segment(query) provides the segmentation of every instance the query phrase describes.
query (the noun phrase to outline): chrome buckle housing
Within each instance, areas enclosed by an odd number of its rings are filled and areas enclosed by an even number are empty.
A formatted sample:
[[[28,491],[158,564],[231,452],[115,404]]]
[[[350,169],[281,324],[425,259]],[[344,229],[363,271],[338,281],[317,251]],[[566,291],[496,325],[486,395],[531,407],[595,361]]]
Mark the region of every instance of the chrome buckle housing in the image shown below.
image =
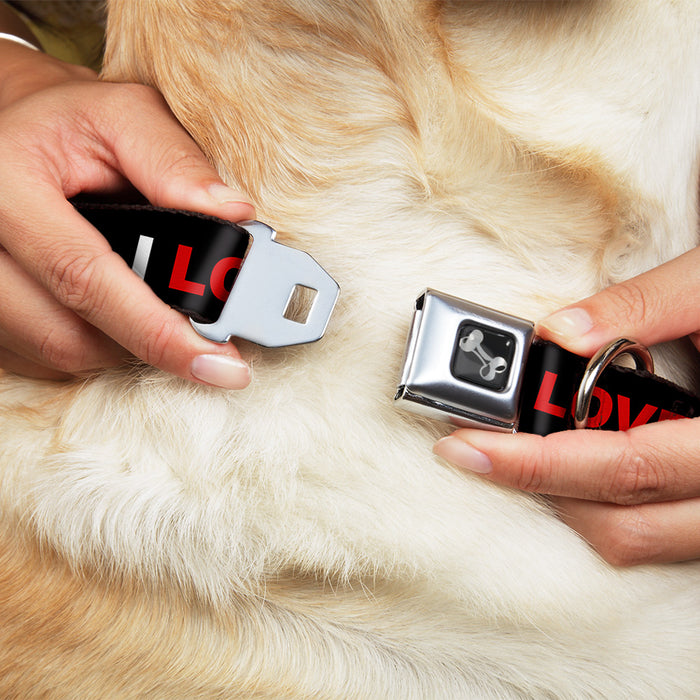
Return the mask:
[[[520,394],[523,377],[523,371],[534,335],[534,323],[427,288],[416,300],[414,317],[409,332],[399,385],[394,399],[398,407],[463,427],[485,428],[505,432],[514,432],[518,427]]]

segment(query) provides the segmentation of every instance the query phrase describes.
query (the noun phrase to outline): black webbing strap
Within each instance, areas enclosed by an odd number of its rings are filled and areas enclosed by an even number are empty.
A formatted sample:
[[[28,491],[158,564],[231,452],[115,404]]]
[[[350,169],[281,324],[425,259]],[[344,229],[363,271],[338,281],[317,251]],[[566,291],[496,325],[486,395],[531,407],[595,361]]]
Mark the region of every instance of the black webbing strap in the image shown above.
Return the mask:
[[[80,214],[102,233],[116,252],[134,269],[163,301],[200,322],[213,322],[218,318],[234,282],[249,243],[249,235],[244,229],[230,222],[194,213],[157,208],[146,205],[100,204],[72,202]]]
[[[662,420],[700,416],[700,398],[676,385],[648,372],[610,364],[605,370],[594,389],[587,427],[614,430],[624,430],[638,425]],[[573,428],[573,406],[588,360],[551,343],[537,338],[531,348],[526,367],[522,394],[519,430],[543,435]]]

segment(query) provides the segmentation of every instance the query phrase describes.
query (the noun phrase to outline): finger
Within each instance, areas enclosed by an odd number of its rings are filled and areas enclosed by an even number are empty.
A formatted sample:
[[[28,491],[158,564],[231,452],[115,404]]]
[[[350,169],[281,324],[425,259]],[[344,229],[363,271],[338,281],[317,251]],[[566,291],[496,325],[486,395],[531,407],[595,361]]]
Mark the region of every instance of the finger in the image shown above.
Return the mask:
[[[234,221],[254,218],[255,210],[246,195],[227,186],[193,140],[177,121],[158,92],[147,86],[85,81],[64,84],[44,90],[3,110],[2,119],[3,155],[10,163],[13,155],[18,166],[32,163],[36,177],[54,183],[68,198],[82,192],[103,192],[122,186],[124,179],[130,182],[155,205],[195,211]]]
[[[475,430],[460,430],[435,444],[435,452],[456,466],[479,473],[497,483],[528,491],[625,505],[700,496],[700,452],[697,441],[700,428],[700,419],[682,419],[644,425],[624,431],[573,430],[542,436],[525,434],[505,435]]]
[[[628,337],[649,345],[694,334],[700,329],[700,299],[697,292],[700,287],[700,247],[630,280],[613,286],[597,294],[553,314],[538,323],[537,332],[541,337],[554,341],[581,355],[590,356],[602,346],[619,337]]]
[[[41,365],[63,373],[74,374],[93,369],[114,366],[122,362],[126,351],[98,330],[64,307],[12,260],[6,252],[0,250],[0,344],[14,355],[23,357],[33,365]]]
[[[34,362],[5,348],[0,345],[0,378],[4,370],[15,374],[38,379],[67,380],[75,377],[73,375],[55,370]]]
[[[234,389],[244,388],[250,381],[249,368],[232,344],[221,345],[205,340],[194,331],[184,315],[170,308],[155,296],[150,288],[132,272],[123,259],[113,252],[105,239],[53,188],[37,184],[18,201],[17,210],[27,213],[21,220],[14,219],[4,225],[13,227],[13,234],[5,244],[8,251],[32,276],[40,281],[60,305],[75,313],[116,341],[120,345],[147,363],[184,378]],[[37,200],[42,202],[41,208],[35,204]]]
[[[106,109],[115,117],[108,122],[98,116],[94,119],[98,126],[97,136],[111,145],[116,159],[116,168],[154,204],[158,206],[191,210],[235,221],[254,218],[255,210],[246,195],[225,185],[216,171],[194,141],[177,121],[160,95],[149,87],[137,85],[112,86],[105,101],[100,104],[100,110]],[[124,103],[132,102],[140,114],[137,120],[124,109]]]
[[[700,498],[630,506],[624,506],[556,497],[553,502],[564,522],[578,532],[610,563],[620,566],[628,566],[646,563],[660,563],[682,561],[700,558]]]

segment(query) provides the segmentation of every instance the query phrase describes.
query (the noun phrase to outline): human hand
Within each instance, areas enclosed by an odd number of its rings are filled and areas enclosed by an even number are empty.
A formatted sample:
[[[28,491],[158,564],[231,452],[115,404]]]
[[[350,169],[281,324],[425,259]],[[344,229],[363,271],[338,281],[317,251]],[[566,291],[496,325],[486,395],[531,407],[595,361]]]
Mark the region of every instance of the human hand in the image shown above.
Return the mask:
[[[505,435],[476,430],[459,430],[435,444],[435,452],[457,466],[477,473],[494,482],[527,491],[548,494],[564,521],[579,533],[608,561],[617,565],[688,560],[700,557],[700,418],[667,421],[638,426],[623,432],[587,430],[574,430],[543,436],[524,434]],[[617,337],[631,337],[647,346],[687,335],[700,351],[700,247],[680,257],[631,280],[612,287],[552,315],[538,323],[537,334],[587,357]]]
[[[195,211],[233,221],[254,218],[254,209],[243,194],[227,187],[154,89],[143,86],[102,83],[92,71],[65,63],[9,41],[0,41],[0,180],[3,194],[0,200],[0,367],[29,376],[60,378],[118,364],[129,354],[179,377],[230,388],[242,388],[249,383],[249,369],[233,344],[217,345],[197,335],[184,315],[169,308],[135,275],[101,235],[77,213],[67,199],[81,192],[115,193],[133,185],[156,206]]]

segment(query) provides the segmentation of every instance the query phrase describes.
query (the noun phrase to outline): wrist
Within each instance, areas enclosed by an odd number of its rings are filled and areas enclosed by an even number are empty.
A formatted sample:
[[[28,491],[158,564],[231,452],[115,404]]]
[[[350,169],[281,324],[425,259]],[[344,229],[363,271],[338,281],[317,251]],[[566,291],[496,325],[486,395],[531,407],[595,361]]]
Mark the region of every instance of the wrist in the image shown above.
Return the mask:
[[[0,0],[0,34],[10,35],[8,41],[14,41],[17,43],[24,42],[31,47],[42,48],[40,43],[20,13],[19,13],[6,3]]]
[[[0,41],[9,41],[33,50],[40,50],[40,47],[36,44],[29,41],[17,35],[9,33],[4,32],[0,32]]]
[[[61,61],[38,50],[33,50],[17,42],[0,39],[0,110],[22,98],[49,87],[62,83],[79,80],[97,80],[97,75],[90,69]]]

